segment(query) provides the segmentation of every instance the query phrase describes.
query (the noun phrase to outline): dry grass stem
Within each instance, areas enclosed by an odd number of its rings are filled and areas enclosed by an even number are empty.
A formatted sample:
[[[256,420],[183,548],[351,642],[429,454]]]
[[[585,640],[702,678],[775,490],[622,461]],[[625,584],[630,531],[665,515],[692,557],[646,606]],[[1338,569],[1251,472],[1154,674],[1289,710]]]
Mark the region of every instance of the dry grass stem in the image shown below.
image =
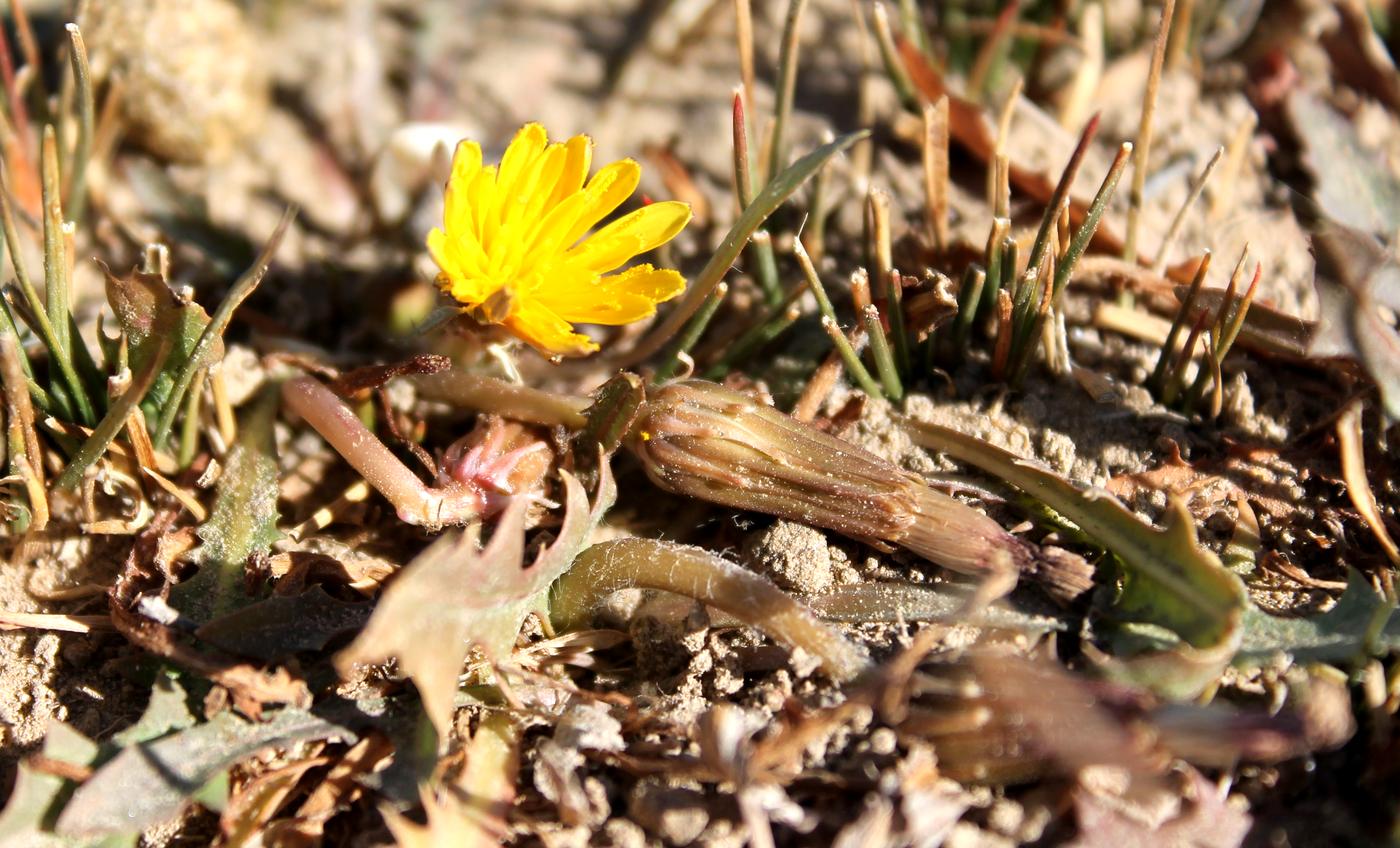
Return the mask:
[[[1225,147],[1218,147],[1189,188],[1187,196],[1178,210],[1161,242],[1160,247],[1152,265],[1152,271],[1157,274],[1162,274],[1167,266],[1171,251],[1174,247],[1187,213],[1199,197],[1209,178],[1225,151]]]
[[[1103,9],[1099,3],[1089,3],[1083,7],[1080,17],[1078,42],[1082,50],[1081,57],[1073,77],[1061,94],[1058,115],[1059,124],[1068,130],[1081,125],[1088,117],[1094,95],[1098,88],[1104,71],[1105,63]]]
[[[1362,423],[1363,401],[1358,398],[1350,403],[1336,422],[1336,427],[1343,474],[1349,497],[1357,510],[1375,535],[1392,566],[1400,567],[1400,549],[1387,529],[1366,472]]]
[[[800,49],[800,27],[807,0],[790,0],[784,26],[783,37],[778,69],[777,98],[770,137],[770,144],[765,165],[765,183],[775,178],[788,165],[785,138],[786,128],[792,111],[795,92]]]
[[[1010,156],[1005,150],[1010,138],[1011,126],[1024,84],[1024,78],[1018,77],[1013,84],[998,113],[993,145],[987,160],[988,168],[988,204],[993,207],[995,216],[1005,217],[1009,215],[1010,179]]]
[[[1236,128],[1227,145],[1224,163],[1219,177],[1212,192],[1208,216],[1211,221],[1218,221],[1228,215],[1235,205],[1235,192],[1243,171],[1252,138],[1258,123],[1258,114],[1251,110]]]
[[[1135,147],[1136,151],[1133,161],[1133,180],[1131,186],[1124,239],[1123,256],[1129,261],[1137,261],[1137,238],[1144,190],[1148,173],[1153,127],[1153,119],[1167,40],[1172,27],[1175,0],[1164,0],[1159,26],[1154,42]]]
[[[946,95],[935,104],[926,106],[923,111],[924,132],[922,154],[928,236],[935,251],[941,254],[948,246],[949,161],[948,102]]]
[[[835,348],[822,362],[808,379],[791,413],[794,419],[808,423],[814,420],[839,380],[843,370],[843,354]]]
[[[1172,322],[1134,307],[1126,307],[1114,302],[1101,302],[1096,305],[1092,323],[1095,327],[1159,346],[1164,345],[1170,336]]]
[[[0,630],[48,630],[78,633],[91,633],[95,631],[110,631],[114,628],[108,615],[78,615],[31,613],[0,610]]]

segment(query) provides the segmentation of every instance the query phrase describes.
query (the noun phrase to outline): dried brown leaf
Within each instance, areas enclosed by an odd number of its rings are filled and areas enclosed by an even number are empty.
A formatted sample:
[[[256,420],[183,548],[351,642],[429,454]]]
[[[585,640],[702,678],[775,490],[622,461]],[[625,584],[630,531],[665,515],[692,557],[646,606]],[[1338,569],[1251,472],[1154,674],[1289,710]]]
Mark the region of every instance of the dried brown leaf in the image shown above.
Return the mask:
[[[454,696],[468,651],[475,643],[493,660],[509,655],[525,616],[542,604],[548,587],[569,567],[616,494],[606,463],[600,461],[599,486],[591,511],[581,484],[570,474],[560,471],[566,488],[566,513],[557,541],[528,568],[521,567],[524,550],[524,518],[531,501],[517,497],[503,514],[486,548],[479,546],[480,525],[473,525],[464,532],[448,532],[413,561],[384,592],[368,624],[354,642],[337,656],[336,663],[344,676],[354,664],[380,662],[395,656],[405,674],[415,682],[428,716],[443,739],[450,728]]]
[[[1378,540],[1393,565],[1400,567],[1400,551],[1385,524],[1366,472],[1363,440],[1362,419],[1363,402],[1359,399],[1352,401],[1338,419],[1336,424],[1342,469],[1349,497]]]

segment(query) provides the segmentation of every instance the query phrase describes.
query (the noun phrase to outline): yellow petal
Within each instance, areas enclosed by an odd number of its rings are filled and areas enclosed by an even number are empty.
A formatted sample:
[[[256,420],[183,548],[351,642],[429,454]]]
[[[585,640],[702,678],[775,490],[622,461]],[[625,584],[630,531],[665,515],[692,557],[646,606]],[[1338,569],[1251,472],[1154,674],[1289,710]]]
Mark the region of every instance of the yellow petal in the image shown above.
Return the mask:
[[[504,199],[507,206],[502,212],[504,224],[510,229],[513,241],[522,251],[535,237],[535,233],[545,217],[550,186],[556,183],[561,169],[565,167],[567,152],[563,145],[549,145],[522,178],[518,190],[514,196]]]
[[[597,350],[599,346],[586,336],[574,332],[569,323],[538,303],[523,304],[502,323],[514,335],[548,356],[582,356]]]
[[[499,195],[496,166],[486,166],[478,173],[468,189],[469,202],[474,211],[474,221],[478,241],[485,252],[489,255],[493,249],[500,223],[498,211]]]
[[[469,186],[481,169],[482,163],[482,152],[478,143],[464,140],[458,144],[453,157],[451,174],[446,187],[444,202],[444,227],[456,237],[464,233],[475,233],[474,211],[468,195]]]
[[[654,268],[644,263],[621,273],[591,280],[575,277],[573,282],[560,286],[543,287],[535,295],[539,303],[569,322],[614,325],[630,323],[653,315],[657,304],[675,297],[685,289],[685,278],[675,270]]]
[[[456,147],[453,156],[450,182],[468,182],[482,168],[483,158],[482,150],[478,142],[467,140],[461,140]]]
[[[587,135],[578,135],[569,139],[565,144],[565,164],[557,179],[546,208],[552,208],[569,196],[578,193],[582,188],[591,163],[592,141]]]
[[[502,196],[509,197],[518,190],[521,178],[547,146],[547,133],[540,124],[532,122],[521,128],[507,148],[500,163],[497,181]]]
[[[597,273],[605,272],[617,267],[638,254],[651,250],[675,237],[690,220],[691,212],[689,205],[679,201],[663,201],[643,207],[606,226],[569,251],[566,258]]]
[[[589,180],[583,191],[586,199],[577,217],[566,232],[562,247],[572,245],[604,217],[613,211],[632,194],[640,180],[640,166],[629,158],[605,166]]]

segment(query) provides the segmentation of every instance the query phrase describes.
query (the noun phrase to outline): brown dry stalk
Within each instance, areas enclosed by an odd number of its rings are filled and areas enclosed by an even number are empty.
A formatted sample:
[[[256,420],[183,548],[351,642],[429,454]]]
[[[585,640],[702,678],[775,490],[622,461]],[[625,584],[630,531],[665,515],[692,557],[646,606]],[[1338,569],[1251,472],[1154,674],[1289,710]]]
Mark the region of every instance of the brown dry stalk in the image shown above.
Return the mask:
[[[0,630],[40,629],[80,633],[88,633],[115,629],[108,615],[75,615],[30,613],[0,610]]]
[[[1359,398],[1352,401],[1337,420],[1336,427],[1343,475],[1351,501],[1377,538],[1393,566],[1400,567],[1400,551],[1385,525],[1366,473],[1363,443],[1362,414],[1364,403]]]
[[[814,419],[834,388],[844,369],[840,350],[832,350],[809,378],[791,413],[796,420],[810,422]]]
[[[1060,96],[1059,123],[1068,130],[1081,125],[1087,116],[1095,93],[1099,87],[1105,64],[1103,9],[1097,2],[1084,5],[1080,19],[1078,42],[1082,51],[1082,57],[1071,80]]]
[[[1137,137],[1134,142],[1136,152],[1133,161],[1134,174],[1129,197],[1129,204],[1123,250],[1124,259],[1135,262],[1137,255],[1137,232],[1148,170],[1153,127],[1153,120],[1166,45],[1171,28],[1176,0],[1164,0],[1159,27],[1155,38]]]
[[[1003,193],[1007,196],[1009,205],[1010,159],[1006,151],[1011,125],[1024,84],[1023,77],[1017,77],[998,114],[993,146],[987,161],[989,167],[988,202],[993,205],[996,215],[1005,217],[1008,213],[1000,206]]]
[[[1190,186],[1187,196],[1178,210],[1162,240],[1151,270],[1158,275],[1162,274],[1167,266],[1169,254],[1174,246],[1188,212],[1198,199],[1210,176],[1225,151],[1225,147],[1219,146]]]
[[[1218,220],[1225,216],[1232,208],[1235,200],[1235,190],[1242,172],[1251,139],[1258,122],[1258,115],[1252,108],[1236,128],[1227,145],[1224,164],[1212,195],[1208,216],[1209,220]]]
[[[946,95],[933,105],[925,106],[923,113],[924,129],[922,155],[927,219],[929,230],[928,234],[934,250],[941,253],[948,247],[949,161],[948,101]]]

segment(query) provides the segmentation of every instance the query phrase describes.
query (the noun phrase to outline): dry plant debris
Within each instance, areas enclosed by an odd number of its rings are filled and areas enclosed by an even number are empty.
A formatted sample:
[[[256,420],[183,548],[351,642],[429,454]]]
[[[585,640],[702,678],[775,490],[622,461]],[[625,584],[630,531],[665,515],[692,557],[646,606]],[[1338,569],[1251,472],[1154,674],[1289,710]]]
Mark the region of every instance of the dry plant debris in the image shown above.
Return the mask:
[[[486,4],[462,27],[459,3],[76,3],[12,0],[0,40],[0,384],[0,541],[0,841],[7,845],[1200,845],[1381,843],[1398,834],[1400,434],[1400,90],[1394,10],[1381,2],[1187,2],[573,2]]]

